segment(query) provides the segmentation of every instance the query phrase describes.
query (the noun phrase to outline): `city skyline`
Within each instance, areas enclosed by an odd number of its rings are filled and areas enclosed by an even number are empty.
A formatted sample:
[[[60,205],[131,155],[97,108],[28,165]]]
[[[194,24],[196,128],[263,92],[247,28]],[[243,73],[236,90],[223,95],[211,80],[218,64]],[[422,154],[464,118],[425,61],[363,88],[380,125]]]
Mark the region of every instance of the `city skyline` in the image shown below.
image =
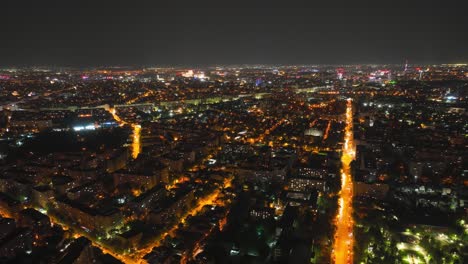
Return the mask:
[[[0,261],[15,263],[32,263],[36,260],[54,263],[124,263],[128,264],[161,263],[199,264],[212,263],[332,263],[337,264],[360,263],[436,264],[443,263],[461,264],[466,262],[468,182],[463,161],[466,157],[466,105],[468,81],[468,65],[381,65],[294,67],[253,66],[198,69],[176,68],[120,68],[78,69],[28,68],[0,70]]]

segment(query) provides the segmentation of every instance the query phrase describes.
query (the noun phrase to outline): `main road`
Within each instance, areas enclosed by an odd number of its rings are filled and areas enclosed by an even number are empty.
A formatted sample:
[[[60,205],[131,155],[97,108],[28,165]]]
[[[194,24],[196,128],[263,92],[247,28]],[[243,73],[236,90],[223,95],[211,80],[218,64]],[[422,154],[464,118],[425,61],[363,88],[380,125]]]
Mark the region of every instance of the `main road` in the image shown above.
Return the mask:
[[[140,144],[141,136],[141,125],[132,123],[131,122],[131,126],[133,130],[132,139],[132,143],[131,147],[132,151],[132,159],[136,159],[140,153],[141,149],[141,142]],[[123,125],[128,124],[127,122],[123,120],[117,115],[116,110],[115,108],[107,108],[107,111],[112,115],[114,119],[119,125]]]
[[[336,230],[334,240],[332,254],[332,261],[336,264],[353,264],[353,246],[354,242],[353,231],[354,222],[353,217],[353,209],[352,205],[353,195],[353,184],[351,176],[350,163],[354,158],[355,154],[353,138],[353,120],[352,99],[347,99],[345,135],[341,160],[342,164],[341,175],[341,190],[339,194],[339,207],[337,215],[335,219]]]

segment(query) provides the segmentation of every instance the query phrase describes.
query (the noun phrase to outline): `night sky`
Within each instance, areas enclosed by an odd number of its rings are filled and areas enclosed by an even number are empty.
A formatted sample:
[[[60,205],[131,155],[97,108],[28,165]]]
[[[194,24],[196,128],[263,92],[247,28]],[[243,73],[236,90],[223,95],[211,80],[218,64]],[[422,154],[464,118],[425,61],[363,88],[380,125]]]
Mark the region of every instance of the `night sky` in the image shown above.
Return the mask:
[[[405,58],[414,63],[455,63],[468,61],[468,17],[466,1],[435,1],[431,0],[381,1],[264,1],[260,0],[240,1],[155,1],[67,0],[55,1],[49,0],[13,1],[3,1],[0,10],[0,66],[113,66],[120,65],[201,66],[221,64],[331,64],[364,63],[403,63]]]

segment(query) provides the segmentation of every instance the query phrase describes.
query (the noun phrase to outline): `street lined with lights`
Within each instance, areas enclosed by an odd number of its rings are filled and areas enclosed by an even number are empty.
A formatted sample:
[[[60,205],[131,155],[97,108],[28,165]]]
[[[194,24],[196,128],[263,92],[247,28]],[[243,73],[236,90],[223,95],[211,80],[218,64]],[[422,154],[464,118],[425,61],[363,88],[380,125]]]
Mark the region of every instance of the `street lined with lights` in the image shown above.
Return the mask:
[[[353,140],[353,119],[352,100],[348,98],[347,102],[345,136],[345,142],[343,146],[341,161],[342,162],[341,179],[341,190],[339,194],[338,214],[335,219],[336,231],[333,244],[332,257],[333,262],[337,264],[345,264],[353,262],[353,246],[354,242],[353,229],[354,224],[352,203],[353,199],[353,185],[350,168],[350,163],[354,158],[355,154]]]

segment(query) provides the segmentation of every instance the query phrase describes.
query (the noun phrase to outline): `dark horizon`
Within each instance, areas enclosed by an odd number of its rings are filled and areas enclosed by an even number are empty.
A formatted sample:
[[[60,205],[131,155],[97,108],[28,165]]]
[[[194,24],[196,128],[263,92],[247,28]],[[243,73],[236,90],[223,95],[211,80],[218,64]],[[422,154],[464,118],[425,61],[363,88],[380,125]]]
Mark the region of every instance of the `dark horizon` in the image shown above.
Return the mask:
[[[184,64],[174,65],[96,65],[87,66],[83,65],[68,65],[64,66],[60,65],[14,65],[0,66],[0,70],[13,70],[56,69],[88,70],[99,69],[149,69],[153,68],[170,69],[210,69],[218,67],[221,68],[246,68],[244,69],[254,68],[260,66],[267,68],[269,67],[274,68],[303,67],[315,67],[319,68],[330,67],[348,67],[371,66],[380,66],[397,67],[399,66],[403,68],[405,65],[404,61],[401,63],[355,63],[343,64],[345,63],[337,64],[303,64],[305,63],[297,64],[274,64],[270,63],[266,64],[257,63],[245,64],[218,64],[198,65],[190,64],[182,65]],[[467,65],[468,62],[452,63],[413,63],[408,60],[408,67],[427,66],[459,65]]]
[[[270,1],[261,1],[248,5],[242,1],[235,4],[210,2],[197,3],[178,1],[179,5],[146,1],[135,1],[131,4],[120,1],[82,1],[75,3],[48,0],[39,2],[16,1],[3,3],[0,34],[4,36],[0,44],[0,67],[19,67],[37,65],[60,67],[76,67],[166,65],[191,65],[196,68],[218,65],[261,64],[308,65],[331,64],[403,64],[406,59],[412,64],[466,63],[468,59],[468,20],[464,13],[466,4],[448,1],[442,3],[434,1],[413,1],[409,4],[402,1],[381,2],[361,1],[354,3],[339,1],[331,3],[302,3],[294,0],[286,6]]]

